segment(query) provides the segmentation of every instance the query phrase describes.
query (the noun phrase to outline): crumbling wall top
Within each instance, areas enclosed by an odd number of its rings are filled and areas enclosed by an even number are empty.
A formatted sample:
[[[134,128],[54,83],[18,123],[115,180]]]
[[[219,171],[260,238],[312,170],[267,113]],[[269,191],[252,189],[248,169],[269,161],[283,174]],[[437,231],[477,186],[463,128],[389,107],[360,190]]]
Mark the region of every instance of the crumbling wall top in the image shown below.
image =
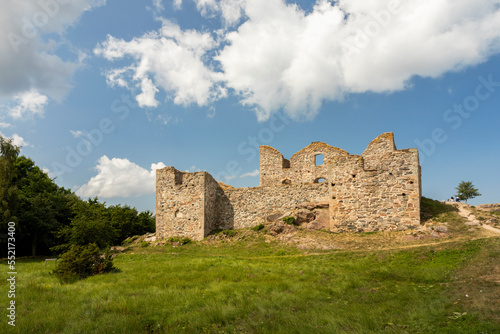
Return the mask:
[[[335,147],[329,145],[323,142],[312,142],[312,143],[294,154],[290,159],[290,161],[294,161],[297,157],[302,155],[304,154],[308,154],[313,152],[330,153],[334,155],[348,155],[350,154],[346,151],[342,149]]]
[[[362,155],[364,157],[372,156],[374,155],[381,156],[386,153],[392,152],[396,150],[396,144],[395,146],[394,136],[392,132],[388,132],[380,135],[376,138],[372,140],[365,150]]]
[[[262,151],[268,151],[269,153],[278,154],[282,155],[278,150],[270,146],[266,145],[262,145],[258,148]]]

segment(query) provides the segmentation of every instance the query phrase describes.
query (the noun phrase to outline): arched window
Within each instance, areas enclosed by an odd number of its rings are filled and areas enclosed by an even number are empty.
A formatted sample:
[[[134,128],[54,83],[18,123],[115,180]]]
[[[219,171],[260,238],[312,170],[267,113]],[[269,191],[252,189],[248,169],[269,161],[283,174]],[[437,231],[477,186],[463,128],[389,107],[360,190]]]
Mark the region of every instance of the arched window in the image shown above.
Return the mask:
[[[292,183],[290,179],[284,179],[282,182],[282,184],[291,184]]]
[[[321,178],[317,178],[314,182],[315,183],[322,183],[326,181],[325,178],[319,177]]]

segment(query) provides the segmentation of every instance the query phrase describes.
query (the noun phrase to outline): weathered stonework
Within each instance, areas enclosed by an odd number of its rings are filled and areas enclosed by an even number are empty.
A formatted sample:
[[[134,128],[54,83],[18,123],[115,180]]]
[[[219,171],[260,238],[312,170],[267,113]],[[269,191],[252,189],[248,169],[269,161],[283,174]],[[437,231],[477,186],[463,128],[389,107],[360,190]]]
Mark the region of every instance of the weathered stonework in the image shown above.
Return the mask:
[[[187,173],[179,171],[170,166],[157,171],[156,214],[157,236],[161,238],[172,236],[186,236],[199,241],[213,230],[250,227],[265,221],[269,217],[278,217],[303,207],[305,203],[317,203],[321,207],[328,206],[329,217],[324,213],[311,224],[322,229],[326,224],[332,232],[393,230],[417,226],[420,222],[421,177],[417,149],[396,150],[392,133],[385,133],[373,140],[361,156],[351,155],[345,151],[320,142],[315,142],[293,155],[290,160],[284,159],[280,152],[269,146],[260,146],[260,187],[250,188],[221,188],[208,172]]]

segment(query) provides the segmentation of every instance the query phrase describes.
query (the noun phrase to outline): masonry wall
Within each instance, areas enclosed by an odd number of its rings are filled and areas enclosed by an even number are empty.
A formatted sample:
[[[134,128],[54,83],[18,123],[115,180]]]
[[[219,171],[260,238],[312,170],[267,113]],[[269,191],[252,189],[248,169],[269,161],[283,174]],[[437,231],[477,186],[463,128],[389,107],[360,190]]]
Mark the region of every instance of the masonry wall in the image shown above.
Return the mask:
[[[167,167],[156,172],[156,233],[159,238],[163,238],[171,236],[187,237],[198,240],[204,238],[206,232],[205,223],[205,211],[211,211],[213,204],[205,203],[205,193],[207,181],[207,176],[211,177],[208,173],[204,172],[190,173],[184,173],[179,171],[172,167]],[[213,225],[215,220],[209,216],[208,223]],[[208,197],[214,200],[213,194],[209,192]]]
[[[350,155],[346,151],[326,144],[321,142],[313,142],[310,145],[296,153],[288,160],[284,159],[281,153],[275,149],[267,145],[261,146],[259,151],[260,157],[260,186],[265,186],[283,184],[296,184],[315,183],[322,179],[327,180],[329,171],[328,167],[337,157]],[[322,156],[323,160],[321,164],[316,164],[316,156]]]
[[[217,228],[219,223],[217,210],[218,210],[218,199],[220,188],[217,182],[209,173],[205,173],[204,178],[204,189],[201,190],[204,191],[204,209],[202,221],[203,233],[203,238],[209,234],[213,230]]]
[[[335,232],[356,231],[402,230],[420,225],[421,176],[417,149],[396,150],[392,133],[388,133],[380,136],[370,143],[362,156],[350,155],[336,159],[331,165],[330,182],[330,202],[331,230]]]
[[[274,214],[278,214],[282,215],[295,209],[297,205],[306,202],[324,202],[328,200],[328,195],[329,189],[327,183],[312,184],[284,185],[250,188],[239,188],[226,191],[226,195],[233,207],[233,217],[228,220],[226,216],[221,218],[221,228],[242,228],[251,227],[257,225],[265,220],[267,216]]]
[[[290,160],[284,159],[280,152],[269,146],[260,146],[260,187],[231,189],[222,189],[213,177],[206,172],[182,173],[171,166],[157,171],[157,234],[159,238],[171,236],[185,236],[198,240],[202,239],[213,230],[250,227],[260,223],[272,214],[284,214],[295,209],[297,205],[306,202],[329,202],[330,230],[334,232],[371,231],[405,229],[417,226],[420,222],[421,177],[417,149],[397,150],[392,133],[385,133],[373,140],[362,155],[351,155],[345,151],[323,143],[315,142],[293,155]],[[315,157],[320,154],[324,157],[322,163],[317,163]]]

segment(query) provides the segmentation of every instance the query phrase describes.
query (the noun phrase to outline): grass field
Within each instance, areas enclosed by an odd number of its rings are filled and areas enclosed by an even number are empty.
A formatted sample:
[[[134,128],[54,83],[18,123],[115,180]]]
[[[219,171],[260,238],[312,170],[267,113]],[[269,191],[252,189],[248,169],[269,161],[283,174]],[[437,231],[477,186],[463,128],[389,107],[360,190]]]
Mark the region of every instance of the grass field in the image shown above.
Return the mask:
[[[45,269],[43,259],[19,260],[17,264],[16,301],[16,328],[7,325],[7,316],[2,316],[1,332],[36,333],[454,333],[500,333],[499,280],[500,238],[456,238],[450,237],[425,245],[416,244],[407,249],[299,250],[296,246],[270,239],[263,233],[255,232],[255,236],[227,241],[191,243],[177,248],[170,244],[158,247],[132,246],[113,260],[119,272],[97,276],[64,286],[51,274],[52,262]],[[0,303],[6,315],[8,284],[4,278],[0,283]],[[357,235],[359,241],[365,243],[373,235]],[[6,276],[7,268],[4,260],[0,268]],[[435,214],[448,215],[448,211]]]

